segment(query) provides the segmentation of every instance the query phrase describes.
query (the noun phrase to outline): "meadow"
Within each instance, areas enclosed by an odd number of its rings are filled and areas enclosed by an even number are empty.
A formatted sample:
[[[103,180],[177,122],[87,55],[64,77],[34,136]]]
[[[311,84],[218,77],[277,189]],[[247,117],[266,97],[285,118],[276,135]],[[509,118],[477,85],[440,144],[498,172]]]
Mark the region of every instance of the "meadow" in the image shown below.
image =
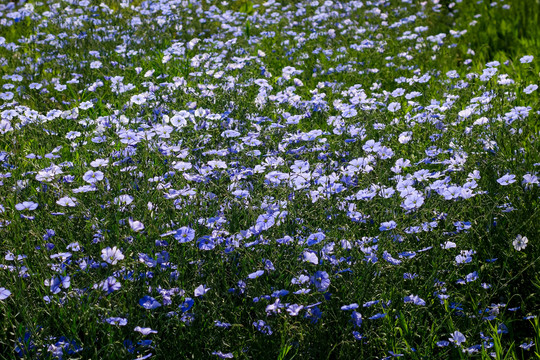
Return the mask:
[[[149,0],[43,0],[0,3],[0,359],[469,359],[540,359],[540,110],[538,85],[540,76],[540,1],[433,0],[269,1]]]

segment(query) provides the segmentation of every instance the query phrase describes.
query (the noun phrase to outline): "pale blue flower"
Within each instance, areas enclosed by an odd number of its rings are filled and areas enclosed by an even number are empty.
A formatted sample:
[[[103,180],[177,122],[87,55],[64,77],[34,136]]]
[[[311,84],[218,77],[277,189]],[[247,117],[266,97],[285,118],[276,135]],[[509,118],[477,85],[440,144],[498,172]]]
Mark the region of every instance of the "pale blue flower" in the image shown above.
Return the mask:
[[[129,224],[132,230],[136,232],[140,232],[140,231],[144,230],[145,227],[143,223],[139,221],[134,221],[130,216],[129,220]]]
[[[534,84],[532,84],[528,86],[524,89],[524,93],[529,94],[530,94],[538,89],[538,85]]]
[[[195,297],[199,297],[204,295],[211,289],[209,288],[208,288],[204,285],[200,285],[195,289],[194,294]]]
[[[327,290],[330,284],[330,279],[328,273],[324,271],[318,271],[311,277],[311,281],[313,285],[314,284],[317,290],[323,292]]]
[[[141,333],[142,335],[146,335],[158,333],[159,332],[150,328],[142,327],[138,326],[134,328],[134,331]]]
[[[99,171],[88,170],[83,176],[83,180],[87,182],[87,183],[94,184],[102,180],[103,180],[104,176],[103,172]]]
[[[288,306],[286,310],[289,314],[291,316],[297,316],[299,313],[304,307],[303,305],[293,304],[292,304]]]
[[[104,261],[112,265],[114,265],[119,261],[123,260],[124,259],[124,255],[122,253],[120,249],[119,248],[118,250],[116,246],[112,248],[108,247],[104,249],[102,249],[102,254],[101,256]]]
[[[458,331],[454,331],[449,339],[449,341],[459,346],[466,341],[466,337],[460,332]]]
[[[180,243],[184,243],[189,242],[193,240],[195,236],[195,230],[192,229],[188,227],[184,226],[184,227],[179,228],[174,235],[174,238]]]
[[[222,359],[230,359],[234,358],[234,355],[231,353],[224,353],[220,351],[215,351],[211,353],[213,354],[211,355],[215,355]]]
[[[520,62],[523,64],[527,63],[531,63],[533,61],[534,57],[535,56],[529,55],[525,55],[527,56],[524,56],[520,58]]]
[[[263,275],[264,274],[264,270],[259,270],[257,271],[256,271],[252,273],[247,276],[250,279],[255,279]]]
[[[37,203],[30,201],[25,201],[21,203],[15,205],[15,208],[20,211],[27,210],[34,210],[38,207],[38,203]]]
[[[119,317],[110,317],[104,320],[106,322],[112,325],[116,325],[123,326],[127,325],[127,319]]]
[[[497,180],[497,181],[500,185],[505,186],[513,183],[517,181],[515,180],[516,176],[512,174],[506,174]]]
[[[319,261],[318,257],[314,251],[310,251],[306,250],[305,252],[304,250],[303,256],[304,262],[307,262],[317,265]]]
[[[410,295],[404,297],[404,302],[407,303],[413,303],[414,305],[425,306],[426,304],[426,302],[418,296],[416,295]]]
[[[4,287],[0,287],[0,300],[4,300],[10,296],[11,294],[11,292],[5,288]]]

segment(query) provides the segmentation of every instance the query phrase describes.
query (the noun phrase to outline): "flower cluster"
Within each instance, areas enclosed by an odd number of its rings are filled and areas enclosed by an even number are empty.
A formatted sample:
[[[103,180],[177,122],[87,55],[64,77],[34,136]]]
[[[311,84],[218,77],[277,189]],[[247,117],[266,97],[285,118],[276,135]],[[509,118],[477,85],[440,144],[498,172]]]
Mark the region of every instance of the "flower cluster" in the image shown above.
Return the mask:
[[[445,7],[437,1],[375,1],[221,2],[168,0],[103,2],[64,0],[0,5],[0,67],[2,71],[0,101],[0,309],[6,315],[0,344],[14,344],[14,353],[21,358],[116,357],[284,358],[289,350],[304,358],[340,357],[392,357],[453,358],[459,352],[485,352],[510,333],[509,326],[526,328],[539,309],[526,278],[536,276],[540,186],[539,175],[537,78],[527,75],[537,65],[535,56],[523,54],[514,61],[481,63],[466,41],[482,17],[466,18],[467,2],[457,1]],[[525,352],[534,347],[532,331],[518,331],[520,351]],[[452,30],[436,33],[441,15],[455,20]],[[401,340],[383,342],[377,334],[398,334]],[[489,5],[499,12],[509,11],[503,0]]]

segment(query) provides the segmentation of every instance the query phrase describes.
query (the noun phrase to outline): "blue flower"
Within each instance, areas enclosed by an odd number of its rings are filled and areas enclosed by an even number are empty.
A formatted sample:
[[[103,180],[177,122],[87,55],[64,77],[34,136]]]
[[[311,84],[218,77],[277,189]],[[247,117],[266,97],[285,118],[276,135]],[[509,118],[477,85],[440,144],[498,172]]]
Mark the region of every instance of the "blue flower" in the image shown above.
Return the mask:
[[[259,232],[265,230],[267,230],[275,224],[275,219],[272,215],[268,214],[263,214],[258,217],[256,222],[255,229]]]
[[[311,281],[315,286],[318,291],[323,292],[327,290],[330,284],[330,281],[328,273],[324,271],[318,271],[311,277]]]
[[[398,265],[402,263],[402,261],[394,258],[386,251],[384,251],[382,256],[384,260],[385,260],[391,264],[394,265]]]
[[[105,319],[105,322],[110,323],[108,324],[114,325],[125,326],[127,323],[127,319],[119,317],[112,317]]]
[[[355,311],[353,311],[351,315],[351,317],[354,327],[360,327],[363,321],[362,316],[361,314]]]
[[[515,180],[516,176],[512,174],[506,174],[497,180],[497,181],[500,185],[505,186],[513,183],[517,181]]]
[[[59,276],[53,278],[49,280],[45,280],[44,282],[46,286],[50,286],[50,289],[53,294],[56,294],[60,292],[62,287],[66,289],[69,288],[70,284],[70,276]]]
[[[231,353],[224,353],[220,351],[215,351],[211,353],[213,354],[211,355],[215,355],[222,359],[229,359],[234,358],[233,354]]]
[[[478,279],[478,275],[476,271],[475,271],[471,273],[469,273],[466,277],[466,282],[470,282],[474,281]]]
[[[291,305],[289,305],[286,310],[288,312],[290,316],[297,316],[299,313],[304,307],[303,305],[293,304]]]
[[[529,350],[536,344],[532,341],[529,343],[524,343],[520,345],[521,348],[525,350]]]
[[[211,288],[206,288],[206,286],[204,285],[200,285],[195,289],[194,294],[195,297],[199,297],[205,295],[210,289]]]
[[[263,275],[264,274],[264,270],[259,270],[257,271],[252,273],[247,276],[250,279],[255,279]]]
[[[15,208],[20,211],[27,210],[35,210],[38,206],[38,204],[34,202],[30,201],[25,201],[21,203],[15,205]]]
[[[391,220],[391,221],[381,223],[381,224],[379,228],[380,231],[386,231],[394,229],[398,226],[397,225],[395,221]]]
[[[129,220],[129,224],[132,230],[136,232],[140,232],[140,231],[144,230],[145,227],[143,223],[139,221],[134,221],[130,216]]]
[[[426,302],[422,299],[416,295],[410,295],[404,297],[404,302],[407,303],[412,303],[415,305],[425,306],[426,304]]]
[[[109,294],[121,288],[121,283],[117,281],[117,279],[113,276],[111,276],[99,284],[102,290],[107,292],[107,294]]]
[[[356,303],[352,303],[354,304],[345,305],[341,307],[341,310],[347,311],[348,310],[353,310],[359,307],[360,306]]]
[[[143,328],[139,326],[138,326],[134,328],[134,331],[136,331],[142,334],[142,335],[146,335],[158,333],[159,332],[150,328]]]
[[[520,58],[520,61],[522,64],[527,63],[531,63],[533,61],[534,57],[535,56],[530,55],[526,55]]]
[[[371,320],[379,319],[385,317],[386,315],[386,313],[378,313],[374,315],[369,318]]]
[[[289,294],[289,291],[284,289],[283,289],[275,291],[270,295],[273,297],[281,297],[285,296]]]
[[[112,265],[114,265],[119,261],[123,260],[124,256],[121,251],[116,246],[112,248],[108,247],[104,249],[103,248],[101,252],[102,254],[101,256],[104,261]]]
[[[95,171],[89,170],[83,175],[83,180],[88,183],[93,184],[103,180],[104,176],[103,172],[99,171],[93,172]]]
[[[260,320],[253,322],[253,325],[257,330],[266,335],[270,335],[273,333],[270,327],[271,326],[266,325],[265,321],[261,320]]]
[[[273,264],[270,260],[266,259],[264,261],[265,270],[270,271],[275,271],[275,268]]]
[[[232,325],[229,323],[222,322],[218,320],[215,320],[214,323],[215,326],[218,327],[227,329],[231,327]]]
[[[199,249],[204,250],[211,250],[215,248],[215,242],[208,236],[204,236],[198,239],[198,245]]]
[[[0,300],[4,300],[10,296],[11,294],[11,292],[5,288],[4,287],[0,287]]]
[[[322,241],[326,238],[326,236],[325,234],[321,232],[317,232],[317,233],[312,234],[308,237],[307,241],[307,245],[310,246],[317,244]]]
[[[185,299],[185,300],[179,307],[182,312],[184,312],[188,311],[192,308],[194,304],[194,300],[191,298],[189,297]]]
[[[363,307],[370,307],[379,303],[381,301],[377,300],[372,300],[374,301],[369,301],[363,304]]]
[[[303,254],[304,262],[307,262],[317,265],[319,261],[318,257],[314,251],[306,250]]]
[[[151,310],[156,309],[156,308],[161,306],[161,305],[156,299],[152,297],[147,295],[148,296],[145,296],[139,300],[139,305],[146,309]]]
[[[460,332],[458,331],[454,331],[449,339],[449,341],[459,346],[466,341],[466,337]]]
[[[174,238],[180,243],[184,243],[189,242],[193,240],[195,236],[195,230],[192,229],[188,227],[184,226],[184,227],[179,228],[174,235]]]

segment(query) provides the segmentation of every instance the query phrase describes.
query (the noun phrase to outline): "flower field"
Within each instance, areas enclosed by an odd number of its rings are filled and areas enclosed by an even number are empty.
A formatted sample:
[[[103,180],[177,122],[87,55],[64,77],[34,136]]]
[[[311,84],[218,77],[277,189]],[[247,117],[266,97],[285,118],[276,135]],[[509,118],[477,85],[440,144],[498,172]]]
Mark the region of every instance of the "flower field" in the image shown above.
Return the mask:
[[[0,359],[393,359],[540,359],[540,106],[538,85],[540,76],[540,3],[536,1],[403,0],[223,1],[193,0],[45,0],[0,3]]]

